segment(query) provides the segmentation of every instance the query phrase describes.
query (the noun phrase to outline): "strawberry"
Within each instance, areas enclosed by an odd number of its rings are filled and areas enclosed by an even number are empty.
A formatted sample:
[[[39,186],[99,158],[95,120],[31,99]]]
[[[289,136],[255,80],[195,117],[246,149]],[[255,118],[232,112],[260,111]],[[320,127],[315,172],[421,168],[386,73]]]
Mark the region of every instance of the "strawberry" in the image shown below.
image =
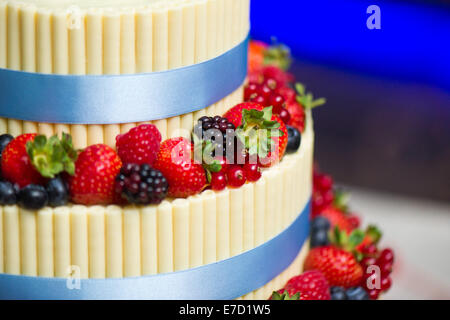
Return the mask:
[[[268,300],[304,300],[300,294],[299,292],[293,292],[296,290],[292,289],[286,289],[282,288],[277,291],[274,291]]]
[[[301,300],[330,300],[330,288],[327,280],[321,272],[314,270],[310,271],[307,271],[300,275],[290,279],[285,286],[285,289],[291,294],[299,292],[301,296]]]
[[[236,105],[232,108],[226,112],[223,116],[225,118],[235,126],[236,128],[242,125],[242,120],[243,110],[249,110],[253,109],[256,110],[261,111],[265,108],[263,106],[257,103],[251,102],[247,102]]]
[[[249,45],[248,61],[248,65],[249,71],[254,71],[259,69],[263,66],[264,62],[264,57],[266,49],[267,51],[268,46],[266,43],[259,41],[252,40]]]
[[[161,134],[155,125],[151,124],[144,124],[134,128],[125,134],[118,135],[116,138],[116,144],[117,152],[123,163],[145,164],[152,165],[156,159],[159,150],[161,139]]]
[[[364,249],[371,245],[377,245],[380,240],[382,236],[381,232],[377,227],[373,225],[369,225],[366,229],[364,233],[364,237],[362,241],[356,246],[356,250],[360,252],[364,252]]]
[[[335,226],[338,226],[340,230],[343,230],[349,233],[354,229],[353,225],[344,212],[338,209],[333,206],[328,206],[327,208],[323,209],[319,215],[317,216],[322,216],[327,218],[330,222],[332,230]]]
[[[359,285],[362,279],[363,271],[360,265],[351,253],[339,248],[332,246],[321,247],[313,248],[309,253],[304,263],[304,270],[317,270],[321,271],[328,281],[330,286],[341,286],[347,288]]]
[[[207,185],[206,174],[202,164],[196,164],[192,158],[193,152],[193,144],[185,138],[180,137],[166,140],[161,144],[156,160],[154,164],[154,168],[160,171],[166,178],[169,184],[168,196],[178,198],[186,198],[202,191]]]
[[[33,141],[38,134],[24,134],[17,137],[8,144],[2,153],[1,164],[2,177],[14,184],[18,184],[22,188],[28,185],[33,184],[41,185],[45,184],[46,180],[33,165],[27,152],[27,143]]]
[[[286,108],[290,114],[290,119],[288,125],[289,125],[295,128],[301,132],[304,132],[305,124],[305,113],[304,109],[301,104],[300,104],[295,100],[287,100],[286,103]]]
[[[101,144],[90,146],[80,153],[75,164],[75,175],[69,179],[69,187],[72,201],[79,204],[90,205],[110,204],[114,202],[116,198],[114,190],[115,181],[116,177],[120,171],[122,163],[119,157],[111,147]]]
[[[264,108],[259,104],[248,102],[237,105],[224,114],[225,117],[237,127],[236,134],[249,152],[250,155],[257,155],[260,166],[265,167],[270,167],[279,161],[283,156],[286,149],[288,136],[286,126],[278,116],[272,114],[272,107]],[[266,130],[266,134],[255,134],[255,131]]]

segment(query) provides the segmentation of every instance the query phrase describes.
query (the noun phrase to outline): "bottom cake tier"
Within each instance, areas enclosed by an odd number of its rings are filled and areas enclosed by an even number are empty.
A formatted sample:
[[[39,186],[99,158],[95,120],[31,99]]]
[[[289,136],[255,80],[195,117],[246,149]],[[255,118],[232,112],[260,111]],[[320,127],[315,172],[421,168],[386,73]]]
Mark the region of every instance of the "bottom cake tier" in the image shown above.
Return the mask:
[[[269,298],[273,292],[283,288],[283,287],[289,279],[300,274],[303,269],[303,263],[306,257],[309,250],[309,241],[306,241],[298,255],[288,268],[287,268],[280,274],[278,276],[262,287],[237,299],[240,300],[265,300]]]

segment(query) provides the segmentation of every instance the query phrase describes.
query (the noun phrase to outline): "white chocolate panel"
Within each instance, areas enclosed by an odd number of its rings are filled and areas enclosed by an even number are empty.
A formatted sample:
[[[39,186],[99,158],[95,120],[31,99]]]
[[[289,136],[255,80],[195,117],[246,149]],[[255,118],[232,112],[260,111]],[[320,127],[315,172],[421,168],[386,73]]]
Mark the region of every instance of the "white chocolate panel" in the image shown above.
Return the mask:
[[[177,68],[213,58],[230,49],[245,38],[249,29],[249,0],[190,0],[94,1],[68,1],[2,0],[0,4],[0,67],[33,72],[85,74],[111,74],[147,72]]]
[[[115,1],[96,1],[94,5],[88,1],[16,0],[0,0],[0,67],[31,72],[62,74],[127,74],[157,71],[178,68],[211,59],[231,49],[247,36],[249,28],[249,0],[181,0],[159,1],[155,0]],[[25,133],[37,132],[48,135],[65,132],[72,135],[75,147],[80,149],[92,144],[104,143],[114,147],[116,135],[127,131],[137,124],[105,125],[73,125],[40,123],[0,118],[0,134],[9,133],[15,136]],[[200,116],[222,114],[225,110],[242,101],[242,87],[237,91],[205,110],[169,119],[154,121],[164,138],[176,135],[187,136],[192,127],[192,123]],[[180,129],[186,130],[179,134]]]
[[[70,205],[65,207],[45,208],[37,212],[28,211],[15,206],[0,206],[0,246],[4,252],[0,267],[5,273],[57,277],[66,277],[70,266],[77,266],[83,278],[117,278],[169,272],[188,269],[222,260],[252,249],[269,240],[291,224],[308,201],[311,193],[313,137],[311,118],[308,114],[308,126],[302,138],[302,145],[297,153],[287,156],[277,165],[264,171],[261,179],[256,183],[249,183],[238,189],[227,189],[221,192],[207,191],[187,199],[167,199],[157,206],[106,206],[90,206]],[[254,292],[253,297],[267,298],[275,286],[282,285],[284,278],[280,278],[270,287]]]

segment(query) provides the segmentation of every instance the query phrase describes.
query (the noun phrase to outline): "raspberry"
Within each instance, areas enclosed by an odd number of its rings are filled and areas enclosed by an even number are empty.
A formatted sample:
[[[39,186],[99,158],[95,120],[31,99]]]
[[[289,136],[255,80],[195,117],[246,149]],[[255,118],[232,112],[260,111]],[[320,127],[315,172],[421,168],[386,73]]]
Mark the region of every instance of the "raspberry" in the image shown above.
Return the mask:
[[[151,166],[156,159],[159,150],[161,139],[161,135],[157,127],[151,124],[145,124],[131,129],[128,133],[116,136],[116,146],[118,154],[123,163],[147,164]]]
[[[149,204],[159,204],[166,197],[168,190],[168,184],[167,180],[160,171],[150,168],[150,166],[146,164],[139,165],[137,164],[125,164],[116,178],[115,187],[115,192],[120,195],[131,203],[146,205]]]
[[[294,293],[299,292],[301,293],[302,300],[330,300],[330,290],[328,282],[324,275],[318,271],[314,270],[305,272],[301,275],[291,278],[288,282],[285,287],[290,293]]]

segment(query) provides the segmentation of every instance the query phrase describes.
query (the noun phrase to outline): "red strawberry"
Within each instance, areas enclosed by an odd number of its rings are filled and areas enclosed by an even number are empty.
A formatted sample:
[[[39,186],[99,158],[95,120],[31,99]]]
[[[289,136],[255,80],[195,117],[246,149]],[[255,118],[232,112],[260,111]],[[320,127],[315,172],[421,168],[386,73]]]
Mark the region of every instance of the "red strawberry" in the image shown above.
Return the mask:
[[[344,230],[348,233],[352,231],[355,228],[344,212],[334,207],[330,206],[326,207],[328,208],[323,209],[319,215],[320,216],[326,217],[330,222],[332,230],[336,226],[338,226],[340,230]]]
[[[200,192],[206,187],[207,181],[205,171],[202,164],[196,164],[192,158],[193,150],[193,144],[186,139],[179,137],[181,138],[168,139],[162,143],[156,160],[154,164],[154,168],[162,172],[168,181],[169,186],[168,197],[185,198]]]
[[[131,129],[128,133],[116,136],[116,147],[119,156],[124,163],[147,164],[151,166],[156,159],[159,150],[161,139],[161,135],[157,127],[152,124],[144,124]]]
[[[321,247],[313,248],[309,253],[304,263],[304,270],[317,270],[321,271],[328,281],[330,286],[341,286],[347,288],[359,285],[362,279],[363,271],[360,265],[351,253],[339,248],[332,246]]]
[[[291,278],[288,282],[285,287],[291,295],[300,292],[301,296],[301,300],[330,300],[330,290],[328,282],[324,275],[318,271],[314,270],[312,271],[308,271],[298,276]]]
[[[3,178],[15,184],[18,184],[21,188],[31,184],[35,184],[40,185],[45,184],[46,180],[35,168],[32,164],[26,149],[27,142],[32,142],[37,135],[38,134],[23,134],[14,139],[7,145],[2,154],[1,163],[1,169]]]
[[[240,138],[246,138],[245,146],[249,151],[250,155],[258,154],[259,164],[263,167],[270,167],[279,161],[283,156],[286,149],[288,136],[286,126],[278,116],[272,114],[271,108],[265,108],[258,104],[250,102],[237,105],[225,113],[224,117],[234,124],[238,128],[237,132],[241,134]],[[266,138],[263,136],[262,138],[271,140],[261,141],[259,136],[249,134],[252,129],[262,129],[269,130],[274,134]],[[268,145],[268,151],[258,147],[261,145]],[[251,135],[254,139],[248,139]]]
[[[84,205],[109,204],[113,203],[115,199],[115,194],[114,190],[115,180],[120,170],[122,163],[115,151],[110,146],[100,144],[90,146],[80,153],[75,164],[75,175],[70,178],[70,192],[73,202]]]
[[[276,291],[274,291],[268,300],[305,300],[300,294],[293,289],[287,289],[283,288]]]
[[[294,100],[286,100],[286,108],[289,112],[291,117],[289,122],[288,124],[293,127],[294,127],[301,132],[304,132],[305,124],[305,113],[304,109],[301,104]]]

